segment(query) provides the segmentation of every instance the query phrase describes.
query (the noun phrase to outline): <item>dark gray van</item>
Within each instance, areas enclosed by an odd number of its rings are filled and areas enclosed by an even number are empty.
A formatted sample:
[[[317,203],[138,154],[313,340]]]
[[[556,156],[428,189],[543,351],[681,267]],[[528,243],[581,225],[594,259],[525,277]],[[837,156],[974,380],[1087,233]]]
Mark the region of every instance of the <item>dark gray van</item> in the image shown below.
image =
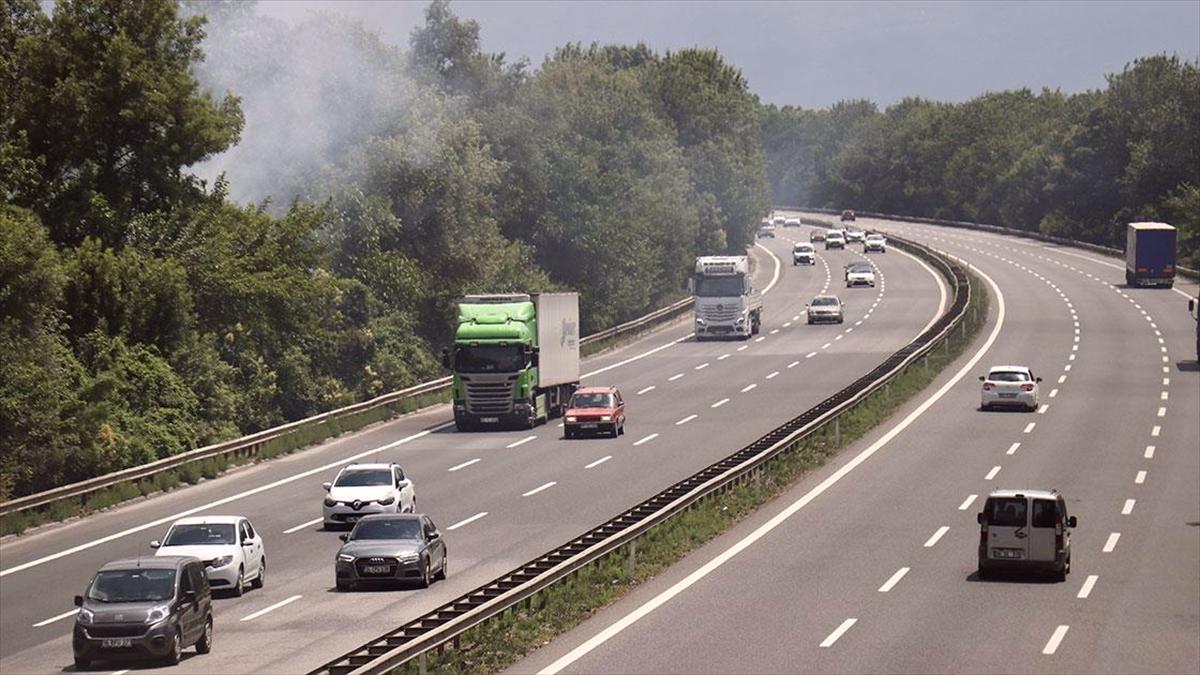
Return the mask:
[[[80,607],[73,632],[74,663],[78,669],[88,668],[93,661],[143,659],[155,660],[170,665],[178,664],[183,648],[194,645],[198,654],[207,654],[212,648],[213,628],[211,593],[202,562],[195,557],[162,556],[119,560],[105,564],[94,576],[83,596],[75,596],[75,604]]]

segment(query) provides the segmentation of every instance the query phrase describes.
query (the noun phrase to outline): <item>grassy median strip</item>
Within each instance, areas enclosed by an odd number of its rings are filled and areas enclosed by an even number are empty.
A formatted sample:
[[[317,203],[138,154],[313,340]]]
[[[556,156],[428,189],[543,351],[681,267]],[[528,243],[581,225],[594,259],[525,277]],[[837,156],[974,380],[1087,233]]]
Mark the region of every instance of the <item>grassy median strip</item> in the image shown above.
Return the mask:
[[[947,343],[939,343],[928,355],[927,365],[923,358],[841,417],[837,425],[830,423],[794,444],[745,480],[713,494],[649,532],[636,542],[636,562],[630,570],[628,548],[612,553],[507,612],[462,634],[455,643],[425,655],[425,668],[432,672],[459,673],[489,673],[502,670],[574,627],[740,521],[796,483],[809,472],[883,422],[933,381],[939,372],[961,355],[986,324],[988,298],[982,282],[971,274],[972,297],[962,326],[954,329]],[[415,674],[421,670],[416,659],[394,672]]]

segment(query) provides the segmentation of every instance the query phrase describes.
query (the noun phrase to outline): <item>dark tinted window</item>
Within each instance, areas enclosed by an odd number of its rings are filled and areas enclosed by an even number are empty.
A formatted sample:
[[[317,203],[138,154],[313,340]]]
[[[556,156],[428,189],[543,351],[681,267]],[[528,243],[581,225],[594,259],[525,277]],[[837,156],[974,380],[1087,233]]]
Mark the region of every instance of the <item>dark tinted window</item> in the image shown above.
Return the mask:
[[[105,603],[144,602],[156,602],[174,598],[175,592],[176,569],[130,569],[99,572],[88,590],[88,598]]]
[[[1026,382],[1031,380],[1026,373],[1013,371],[997,371],[989,374],[988,379],[993,381],[1004,382]]]
[[[836,306],[838,302],[836,298],[828,297],[818,297],[813,300],[812,305],[815,306]]]
[[[249,521],[243,521],[246,531],[248,537],[252,538],[255,536],[255,532],[252,526]]]
[[[196,563],[191,563],[187,565],[187,573],[191,580],[192,587],[198,595],[203,595],[208,589],[208,585],[207,578],[200,564]]]
[[[1024,527],[1027,523],[1027,504],[1025,498],[993,498],[988,500],[986,511],[988,515],[988,524],[996,526]]]
[[[1055,501],[1051,500],[1036,499],[1033,503],[1032,526],[1042,528],[1053,528],[1056,523],[1056,519],[1057,505]]]
[[[350,540],[385,540],[408,539],[420,539],[420,524],[418,520],[410,518],[402,519],[384,519],[359,521],[350,536]]]
[[[234,525],[229,523],[223,524],[186,524],[174,526],[168,534],[165,544],[167,546],[203,545],[221,545],[238,543]]]
[[[339,487],[348,487],[369,486],[388,485],[392,484],[391,473],[388,469],[365,469],[361,470],[353,470],[343,471],[338,477],[335,485]]]

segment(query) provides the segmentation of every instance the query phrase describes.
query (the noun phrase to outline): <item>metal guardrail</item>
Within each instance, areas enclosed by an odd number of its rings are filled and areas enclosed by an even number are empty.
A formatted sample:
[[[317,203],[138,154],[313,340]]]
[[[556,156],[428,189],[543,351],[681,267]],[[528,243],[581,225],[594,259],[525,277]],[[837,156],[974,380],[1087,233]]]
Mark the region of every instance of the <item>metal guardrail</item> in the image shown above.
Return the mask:
[[[633,543],[646,532],[684,510],[706,496],[735,483],[864,400],[944,340],[963,319],[972,293],[969,280],[963,267],[921,245],[893,237],[890,242],[920,256],[940,271],[953,286],[953,303],[931,327],[863,377],[749,445],[576,538],[467,593],[422,616],[408,622],[315,669],[312,674],[356,675],[385,673],[429,651],[456,640],[461,634],[505,612],[582,568]]]
[[[949,227],[1008,235],[1087,250],[1123,260],[1125,255],[1123,250],[1075,240],[1047,235],[1037,232],[987,224],[901,215],[862,211],[855,211],[856,215],[866,217]],[[833,209],[791,206],[775,206],[774,209],[797,211],[830,215],[840,215],[841,211]],[[1177,275],[1200,281],[1200,270],[1176,266]]]
[[[145,464],[0,503],[0,516],[47,507],[53,504],[69,500],[85,501],[92,494],[119,484],[143,480],[186,465],[220,457],[239,456],[256,456],[263,445],[301,431],[407,400],[442,392],[450,388],[452,377],[444,377],[358,403],[228,441],[181,453]],[[643,316],[585,337],[580,340],[581,351],[588,347],[600,347],[607,340],[639,334],[673,318],[692,306],[693,298],[687,297]]]

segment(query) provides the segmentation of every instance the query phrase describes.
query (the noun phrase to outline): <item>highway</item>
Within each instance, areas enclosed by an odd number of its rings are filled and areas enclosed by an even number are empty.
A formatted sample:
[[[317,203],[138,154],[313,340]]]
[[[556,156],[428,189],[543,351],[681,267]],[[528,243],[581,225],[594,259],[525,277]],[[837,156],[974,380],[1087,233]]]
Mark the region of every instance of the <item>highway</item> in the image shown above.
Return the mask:
[[[696,342],[690,338],[690,316],[621,348],[585,360],[585,383],[619,385],[628,401],[627,435],[616,439],[563,440],[556,422],[527,432],[455,433],[447,406],[439,406],[326,442],[303,452],[232,472],[226,476],[0,543],[0,673],[71,672],[72,596],[82,591],[96,568],[107,560],[151,552],[148,541],[161,538],[172,520],[185,514],[238,514],[248,516],[265,539],[268,572],[265,589],[216,600],[214,652],[201,657],[188,652],[176,672],[297,672],[307,670],[546,551],[737,449],[856,379],[925,329],[947,303],[946,288],[929,267],[896,250],[869,257],[879,271],[877,288],[840,289],[842,265],[863,258],[859,250],[820,252],[820,265],[794,268],[790,262],[791,238],[808,237],[808,228],[786,229],[754,249],[759,287],[768,287],[762,335],[747,342]],[[321,482],[331,480],[340,466],[351,461],[399,461],[416,484],[420,510],[430,514],[447,537],[450,577],[428,589],[337,593],[332,589],[337,533],[320,530]],[[806,326],[802,315],[805,302],[824,289],[839,293],[848,305],[845,325]]]
[[[993,284],[990,323],[969,349],[926,392],[869,435],[745,521],[511,669],[518,673],[721,673],[1200,672],[1200,371],[1195,360],[1195,327],[1184,298],[1197,296],[1195,283],[1177,283],[1176,290],[1125,289],[1121,262],[1097,254],[987,233],[859,218],[860,225],[910,237],[968,261]],[[1063,584],[1026,574],[976,578],[977,513],[990,490],[1001,488],[1058,488],[1079,522],[1072,539],[1072,572]],[[997,364],[1028,364],[1042,381],[1042,408],[1036,413],[980,412],[978,375]]]

